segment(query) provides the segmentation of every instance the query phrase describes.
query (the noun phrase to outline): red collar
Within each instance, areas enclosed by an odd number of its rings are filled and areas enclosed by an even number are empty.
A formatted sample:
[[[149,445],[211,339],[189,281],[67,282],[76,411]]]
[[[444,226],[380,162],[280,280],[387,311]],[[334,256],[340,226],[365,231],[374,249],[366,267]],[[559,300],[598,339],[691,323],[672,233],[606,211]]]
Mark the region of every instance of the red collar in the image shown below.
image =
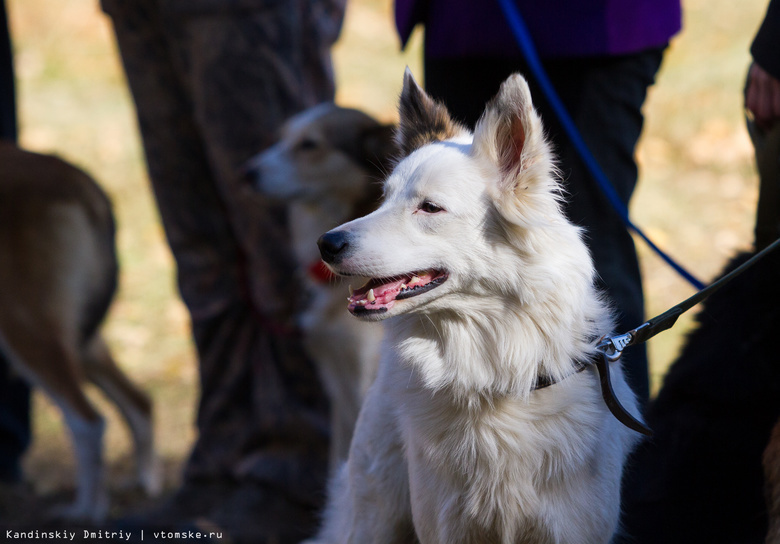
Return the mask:
[[[336,276],[327,266],[323,261],[319,260],[310,265],[307,270],[309,277],[313,279],[316,283],[326,284],[330,283]]]

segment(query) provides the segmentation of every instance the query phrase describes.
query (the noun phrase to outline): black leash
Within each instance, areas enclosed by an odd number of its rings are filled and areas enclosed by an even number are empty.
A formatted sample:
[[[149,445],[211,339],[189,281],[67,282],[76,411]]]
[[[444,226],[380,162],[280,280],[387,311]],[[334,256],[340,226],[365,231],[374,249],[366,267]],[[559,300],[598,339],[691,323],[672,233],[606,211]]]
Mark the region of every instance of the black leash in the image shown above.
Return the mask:
[[[703,301],[752,266],[769,253],[780,246],[780,239],[778,239],[737,268],[672,308],[626,333],[602,338],[597,346],[598,356],[590,363],[595,365],[599,373],[602,393],[605,402],[611,413],[622,423],[633,430],[649,436],[652,435],[652,431],[640,421],[633,417],[620,403],[614,394],[610,380],[609,363],[616,361],[621,357],[623,350],[627,347],[645,342],[661,332],[670,329],[681,315],[697,304]]]

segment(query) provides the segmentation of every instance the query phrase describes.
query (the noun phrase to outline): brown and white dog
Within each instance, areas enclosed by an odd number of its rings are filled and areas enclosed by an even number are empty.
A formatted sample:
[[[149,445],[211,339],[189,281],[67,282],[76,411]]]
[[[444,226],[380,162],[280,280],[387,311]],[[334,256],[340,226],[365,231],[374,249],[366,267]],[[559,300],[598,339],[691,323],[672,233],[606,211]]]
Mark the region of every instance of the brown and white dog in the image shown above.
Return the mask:
[[[246,175],[252,187],[263,195],[286,203],[293,249],[298,263],[302,282],[308,294],[308,302],[298,316],[307,352],[317,365],[331,402],[331,433],[330,465],[332,469],[346,459],[355,423],[364,393],[375,376],[382,333],[381,327],[353,320],[344,310],[346,290],[321,261],[316,243],[320,234],[344,222],[368,214],[377,207],[381,194],[381,182],[389,170],[395,147],[393,139],[394,127],[381,124],[361,111],[339,107],[331,103],[325,103],[305,111],[290,119],[284,126],[278,143],[252,159],[247,164]]]
[[[93,382],[116,404],[130,428],[134,442],[138,479],[148,493],[157,493],[161,483],[154,456],[150,399],[130,382],[114,361],[99,331],[116,289],[118,268],[115,252],[115,226],[109,199],[85,172],[55,157],[26,152],[7,142],[0,142],[0,293],[0,349],[17,372],[33,384],[42,388],[60,408],[72,435],[77,462],[78,485],[75,502],[57,514],[70,519],[98,521],[107,515],[108,503],[102,456],[103,419],[84,392],[84,381]]]

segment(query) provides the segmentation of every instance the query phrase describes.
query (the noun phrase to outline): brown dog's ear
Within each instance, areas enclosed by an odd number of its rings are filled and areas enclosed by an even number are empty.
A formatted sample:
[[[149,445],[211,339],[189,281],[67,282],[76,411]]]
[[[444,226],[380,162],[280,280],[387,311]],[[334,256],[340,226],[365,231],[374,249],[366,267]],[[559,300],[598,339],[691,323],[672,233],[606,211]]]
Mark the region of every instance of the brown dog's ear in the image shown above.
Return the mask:
[[[397,153],[397,148],[394,137],[396,129],[393,125],[378,125],[366,129],[361,133],[362,149],[360,164],[368,173],[365,179],[365,188],[362,198],[355,202],[349,218],[350,220],[365,216],[372,212],[379,206],[383,193],[383,187],[382,183],[392,169]]]
[[[379,125],[365,130],[362,137],[363,149],[363,155],[365,158],[364,166],[374,178],[381,180],[388,176],[392,168],[393,163],[398,154],[398,148],[395,141],[396,129],[395,125]]]
[[[451,138],[467,131],[463,126],[452,120],[445,106],[433,100],[416,82],[408,67],[404,75],[403,89],[401,94],[399,107],[400,123],[396,138],[402,157],[406,156],[426,144]]]

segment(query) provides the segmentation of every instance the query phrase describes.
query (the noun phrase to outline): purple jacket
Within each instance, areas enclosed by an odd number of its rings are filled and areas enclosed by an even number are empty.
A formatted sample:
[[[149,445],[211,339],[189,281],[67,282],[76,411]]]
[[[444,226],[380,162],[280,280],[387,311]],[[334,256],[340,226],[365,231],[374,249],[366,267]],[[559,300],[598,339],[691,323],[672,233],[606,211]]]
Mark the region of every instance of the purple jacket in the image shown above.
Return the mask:
[[[665,45],[681,28],[681,8],[679,0],[515,0],[535,43],[540,56],[544,58],[594,56],[627,54]],[[425,54],[434,58],[461,57],[512,57],[521,54],[510,29],[496,0],[396,0],[395,7],[396,25],[404,46],[415,25],[421,23],[425,25]]]

